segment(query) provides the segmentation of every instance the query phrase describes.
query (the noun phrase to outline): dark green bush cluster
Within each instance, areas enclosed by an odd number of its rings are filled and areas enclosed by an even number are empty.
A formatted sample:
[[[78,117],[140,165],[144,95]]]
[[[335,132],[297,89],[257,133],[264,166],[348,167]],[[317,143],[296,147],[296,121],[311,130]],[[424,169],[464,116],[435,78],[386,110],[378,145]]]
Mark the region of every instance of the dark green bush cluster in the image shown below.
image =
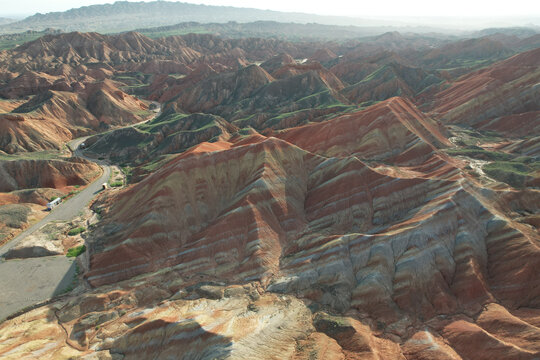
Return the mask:
[[[69,249],[66,255],[68,257],[76,257],[85,252],[86,250],[86,249],[85,245],[80,245],[82,246],[79,246]]]
[[[70,236],[74,236],[79,234],[87,230],[83,227],[78,227],[70,230],[69,229],[68,235]]]

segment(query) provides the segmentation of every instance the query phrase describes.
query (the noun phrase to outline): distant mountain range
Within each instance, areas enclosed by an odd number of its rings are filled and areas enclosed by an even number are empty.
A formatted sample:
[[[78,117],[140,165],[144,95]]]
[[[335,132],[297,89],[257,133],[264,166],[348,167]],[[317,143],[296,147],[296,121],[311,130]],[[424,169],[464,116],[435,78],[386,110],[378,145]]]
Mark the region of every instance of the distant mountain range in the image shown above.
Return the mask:
[[[212,6],[166,1],[140,2],[118,1],[112,4],[95,5],[76,8],[63,12],[53,12],[45,14],[38,13],[6,26],[0,26],[0,33],[14,33],[29,30],[42,30],[50,27],[67,31],[95,31],[103,33],[117,32],[141,28],[172,25],[177,23],[194,21],[204,23],[223,23],[231,21],[242,22],[251,22],[260,20],[285,22],[330,24],[370,26],[387,25],[391,23],[372,20],[364,20],[355,18],[331,16],[324,16],[301,13],[289,13],[249,8],[241,8],[226,6]]]
[[[425,18],[391,18],[387,19],[359,18],[340,16],[326,16],[304,13],[297,13],[225,6],[216,6],[169,1],[136,2],[130,1],[118,1],[112,4],[91,5],[60,12],[38,13],[20,20],[0,18],[0,34],[8,34],[23,33],[27,31],[41,31],[52,28],[65,32],[77,31],[84,32],[115,33],[141,29],[170,34],[197,32],[218,33],[225,36],[235,37],[250,34],[263,37],[276,36],[292,39],[303,38],[336,39],[378,35],[390,31],[398,31],[402,33],[440,33],[465,35],[466,28],[472,28],[472,22],[466,26],[458,26],[448,19],[444,20]],[[526,27],[510,27],[507,34],[523,38],[539,32],[540,28],[534,24]],[[502,32],[500,27],[483,30],[486,34],[474,33],[473,38]],[[484,27],[497,26],[484,19]],[[280,28],[274,27],[276,22],[288,24]],[[522,21],[513,26],[523,26],[526,22]],[[333,27],[319,28],[318,24]],[[205,24],[203,29],[199,24]]]
[[[314,23],[300,24],[302,23],[267,21],[258,21],[246,23],[241,23],[232,21],[225,23],[212,23],[186,22],[173,25],[139,29],[134,30],[152,38],[162,37],[174,35],[181,35],[191,33],[209,33],[228,38],[234,38],[257,37],[268,38],[270,37],[294,41],[303,40],[339,40],[352,39],[375,36],[385,33],[394,31],[394,27],[382,27],[351,26],[329,25]],[[433,37],[442,38],[448,38],[449,36],[437,34]]]
[[[16,20],[10,18],[0,17],[0,25],[2,25],[12,23],[16,21]]]

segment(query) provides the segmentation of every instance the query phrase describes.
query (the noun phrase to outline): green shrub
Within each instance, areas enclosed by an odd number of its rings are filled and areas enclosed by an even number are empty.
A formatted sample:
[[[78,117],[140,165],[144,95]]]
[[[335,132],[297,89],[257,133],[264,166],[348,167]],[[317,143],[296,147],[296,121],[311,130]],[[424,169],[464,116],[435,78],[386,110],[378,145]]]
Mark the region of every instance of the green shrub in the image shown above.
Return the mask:
[[[110,183],[110,186],[113,187],[119,187],[123,186],[123,182],[121,181],[118,181]]]
[[[74,236],[79,234],[87,230],[83,227],[79,227],[77,228],[76,228],[69,230],[68,235],[70,236]]]
[[[515,162],[511,162],[501,161],[487,164],[483,167],[483,171],[489,176],[497,180],[508,184],[514,187],[523,187],[526,181],[527,181],[528,175],[531,170],[531,168],[521,163]]]
[[[76,257],[85,252],[86,250],[86,249],[85,245],[80,245],[82,246],[79,246],[69,249],[66,255],[68,257]]]

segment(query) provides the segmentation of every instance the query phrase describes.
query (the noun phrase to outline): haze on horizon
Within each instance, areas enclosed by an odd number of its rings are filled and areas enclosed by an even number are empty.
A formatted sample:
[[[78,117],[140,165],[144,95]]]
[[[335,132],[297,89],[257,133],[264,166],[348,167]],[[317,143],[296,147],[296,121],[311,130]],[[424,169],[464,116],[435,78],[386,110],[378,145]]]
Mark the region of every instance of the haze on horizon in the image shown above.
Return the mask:
[[[407,2],[399,0],[390,0],[383,2],[365,2],[360,4],[349,0],[336,0],[328,2],[300,0],[298,1],[276,0],[267,3],[263,3],[246,0],[185,0],[181,2],[199,4],[253,8],[289,12],[299,12],[323,15],[358,17],[437,18],[455,18],[458,24],[465,19],[478,18],[487,19],[491,18],[496,24],[505,25],[504,19],[522,19],[540,26],[540,4],[534,0],[514,0],[510,6],[508,2],[481,0],[477,1],[463,0],[456,0],[451,3],[426,0],[415,0]],[[3,5],[0,11],[0,17],[24,17],[38,13],[43,13],[68,10],[74,8],[98,4],[112,3],[115,1],[97,0],[57,0],[45,2],[41,0],[20,0],[15,2],[10,2]],[[147,2],[152,0],[141,0]]]

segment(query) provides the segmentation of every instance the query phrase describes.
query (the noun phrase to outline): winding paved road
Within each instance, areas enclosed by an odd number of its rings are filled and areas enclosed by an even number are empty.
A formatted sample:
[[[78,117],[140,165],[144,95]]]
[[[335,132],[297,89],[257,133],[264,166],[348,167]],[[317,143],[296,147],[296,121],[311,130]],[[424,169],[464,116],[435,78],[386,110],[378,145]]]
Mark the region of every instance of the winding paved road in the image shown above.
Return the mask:
[[[0,322],[10,315],[28,306],[43,302],[64,291],[72,282],[75,276],[76,267],[74,260],[63,255],[21,259],[6,260],[2,257],[12,248],[18,244],[26,237],[52,221],[68,221],[77,216],[102,189],[102,184],[109,181],[111,169],[107,162],[86,158],[78,147],[89,137],[83,137],[70,141],[68,144],[74,155],[94,162],[100,165],[103,171],[102,175],[81,191],[55,208],[44,218],[33,225],[0,248]],[[156,117],[161,114],[159,107],[156,113]],[[129,127],[139,124],[133,124]]]
[[[110,168],[105,162],[94,161],[100,165],[103,171],[102,175],[78,193],[55,208],[45,217],[27,229],[0,248],[0,321],[15,312],[26,307],[46,300],[64,291],[72,282],[75,276],[76,268],[74,260],[63,255],[21,259],[6,260],[2,257],[12,248],[19,244],[24,238],[49,223],[55,221],[68,221],[77,216],[102,189],[102,183],[107,182],[111,172]],[[87,138],[79,138],[68,143],[75,155],[84,158],[78,147]]]
[[[0,257],[3,257],[5,253],[18,244],[23,239],[47,224],[54,221],[68,221],[76,217],[79,213],[100,191],[104,182],[108,182],[111,171],[109,166],[104,163],[95,161],[103,168],[103,173],[100,177],[90,184],[80,192],[53,209],[48,215],[24,231],[0,248]],[[82,157],[79,150],[75,151],[75,155]],[[78,139],[77,147],[85,139]]]

